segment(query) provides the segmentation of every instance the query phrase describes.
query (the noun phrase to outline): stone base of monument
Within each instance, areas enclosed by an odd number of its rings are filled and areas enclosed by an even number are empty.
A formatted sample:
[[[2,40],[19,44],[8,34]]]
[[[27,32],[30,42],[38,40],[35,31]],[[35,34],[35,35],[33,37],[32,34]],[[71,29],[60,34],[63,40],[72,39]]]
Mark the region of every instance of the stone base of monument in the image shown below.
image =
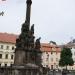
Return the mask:
[[[43,75],[41,70],[40,67],[34,64],[29,63],[25,65],[14,65],[10,67],[7,67],[3,68],[3,73],[0,75]]]

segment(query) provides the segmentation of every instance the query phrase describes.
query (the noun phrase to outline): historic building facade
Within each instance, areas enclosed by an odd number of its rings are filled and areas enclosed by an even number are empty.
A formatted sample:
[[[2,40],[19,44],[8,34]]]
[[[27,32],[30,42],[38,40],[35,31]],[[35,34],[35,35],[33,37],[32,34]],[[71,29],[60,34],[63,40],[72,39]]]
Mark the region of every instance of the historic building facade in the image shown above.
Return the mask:
[[[54,44],[48,43],[41,43],[41,47],[42,55],[42,65],[45,67],[49,67],[51,69],[59,69],[60,68],[59,65],[59,61],[60,57],[61,49],[60,47]]]
[[[45,67],[49,67],[51,69],[58,69],[62,70],[64,68],[66,67],[60,67],[59,64],[60,57],[61,51],[62,50],[61,46],[55,45],[57,44],[47,43],[41,43],[42,59],[42,65]],[[75,43],[73,43],[65,45],[70,48],[71,48],[72,56],[74,63],[74,65],[72,66],[67,66],[67,69],[70,70],[75,70]]]
[[[0,65],[3,66],[9,66],[14,63],[14,57],[15,47],[17,46],[15,46],[17,35],[5,33],[0,33]],[[57,69],[59,67],[58,64],[60,57],[60,51],[61,51],[59,47],[55,45],[51,44],[53,45],[46,43],[41,43],[41,45],[42,57],[41,58],[43,67],[49,67],[50,69],[53,68]]]
[[[16,39],[18,36],[14,34],[4,33],[0,33],[0,66],[11,66],[9,65],[14,64],[14,56],[16,45],[15,47]],[[41,59],[42,63],[40,63],[44,66],[42,67],[49,67],[51,69],[61,69],[61,67],[59,67],[59,63],[61,50],[61,47],[57,45],[50,43],[41,43],[41,47],[42,55]],[[71,48],[72,54],[72,56],[75,63],[75,46],[72,42],[71,46],[70,44],[66,45]],[[75,65],[73,66],[68,66],[68,69],[74,70],[75,69]]]
[[[68,43],[65,45],[69,48],[71,48],[72,56],[74,63],[74,65],[72,66],[68,66],[69,69],[74,70],[75,70],[75,39],[72,40]]]
[[[12,34],[4,33],[0,33],[0,66],[9,66],[14,63],[14,59],[15,45],[15,41],[17,36]]]
[[[74,61],[74,66],[69,67],[72,71],[74,69],[75,71],[75,47],[72,47],[71,49],[73,61]]]

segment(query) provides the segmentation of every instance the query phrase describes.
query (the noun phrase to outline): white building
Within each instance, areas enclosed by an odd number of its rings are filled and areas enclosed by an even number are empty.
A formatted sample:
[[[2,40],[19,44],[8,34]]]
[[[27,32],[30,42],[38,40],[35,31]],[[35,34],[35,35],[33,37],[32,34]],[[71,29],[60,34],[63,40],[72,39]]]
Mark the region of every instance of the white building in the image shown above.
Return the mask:
[[[42,65],[45,67],[47,67],[51,69],[60,69],[59,65],[59,61],[60,57],[61,49],[59,46],[53,44],[43,43],[41,44],[42,58]]]
[[[72,66],[68,66],[68,69],[73,70],[75,70],[75,39],[72,40],[68,43],[65,45],[69,48],[71,48],[72,56],[74,63],[74,65]]]
[[[74,65],[69,68],[72,70],[74,69],[75,71],[75,47],[72,47],[71,49],[73,61],[74,61]]]
[[[41,44],[42,58],[42,65],[45,67],[49,67],[51,69],[61,69],[61,70],[66,67],[60,67],[59,64],[60,56],[62,48],[59,46],[53,44],[43,43]],[[72,56],[74,63],[74,65],[72,66],[67,66],[67,69],[70,70],[75,70],[75,44],[67,46],[67,47],[71,48]]]
[[[73,48],[71,49],[73,61],[75,62],[75,48]]]
[[[4,33],[0,33],[0,66],[9,66],[14,63],[14,59],[15,45],[16,35]]]

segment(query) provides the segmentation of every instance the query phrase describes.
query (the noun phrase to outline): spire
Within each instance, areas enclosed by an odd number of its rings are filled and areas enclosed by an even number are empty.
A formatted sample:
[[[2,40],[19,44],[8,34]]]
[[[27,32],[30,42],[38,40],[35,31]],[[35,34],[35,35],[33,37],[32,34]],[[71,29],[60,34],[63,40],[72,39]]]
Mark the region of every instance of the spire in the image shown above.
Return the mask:
[[[27,0],[26,3],[27,3],[26,14],[26,22],[28,25],[29,27],[30,25],[30,18],[31,8],[32,0]]]

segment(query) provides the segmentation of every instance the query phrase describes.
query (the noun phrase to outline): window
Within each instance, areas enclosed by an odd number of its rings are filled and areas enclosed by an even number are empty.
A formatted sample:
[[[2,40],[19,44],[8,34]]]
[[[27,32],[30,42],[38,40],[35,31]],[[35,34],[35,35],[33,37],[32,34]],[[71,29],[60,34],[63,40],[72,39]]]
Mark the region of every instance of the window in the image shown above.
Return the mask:
[[[50,53],[53,54],[53,52]]]
[[[48,65],[45,66],[48,67]]]
[[[75,56],[75,51],[74,54]]]
[[[7,65],[8,64],[5,64],[5,68]]]
[[[1,49],[3,49],[3,45],[1,45]]]
[[[12,50],[14,50],[15,49],[13,45]]]
[[[51,58],[52,63],[53,62],[53,58]]]
[[[51,69],[53,69],[53,65],[51,65]]]
[[[9,46],[6,46],[6,49],[9,49]]]
[[[11,59],[13,59],[13,55],[11,55]]]
[[[46,61],[48,61],[48,57],[47,56]]]
[[[56,68],[58,68],[58,65],[56,65]]]
[[[49,57],[49,54],[47,54],[47,57]]]
[[[2,54],[0,54],[0,60],[2,58]]]
[[[6,54],[5,59],[8,59],[8,54]]]
[[[58,58],[56,58],[57,63],[58,62]]]
[[[56,56],[58,54],[57,50],[56,52]]]
[[[45,53],[48,54],[48,52]]]
[[[1,68],[1,64],[0,62],[0,66]]]
[[[48,62],[49,56],[49,54],[47,54],[46,62],[47,60]]]

